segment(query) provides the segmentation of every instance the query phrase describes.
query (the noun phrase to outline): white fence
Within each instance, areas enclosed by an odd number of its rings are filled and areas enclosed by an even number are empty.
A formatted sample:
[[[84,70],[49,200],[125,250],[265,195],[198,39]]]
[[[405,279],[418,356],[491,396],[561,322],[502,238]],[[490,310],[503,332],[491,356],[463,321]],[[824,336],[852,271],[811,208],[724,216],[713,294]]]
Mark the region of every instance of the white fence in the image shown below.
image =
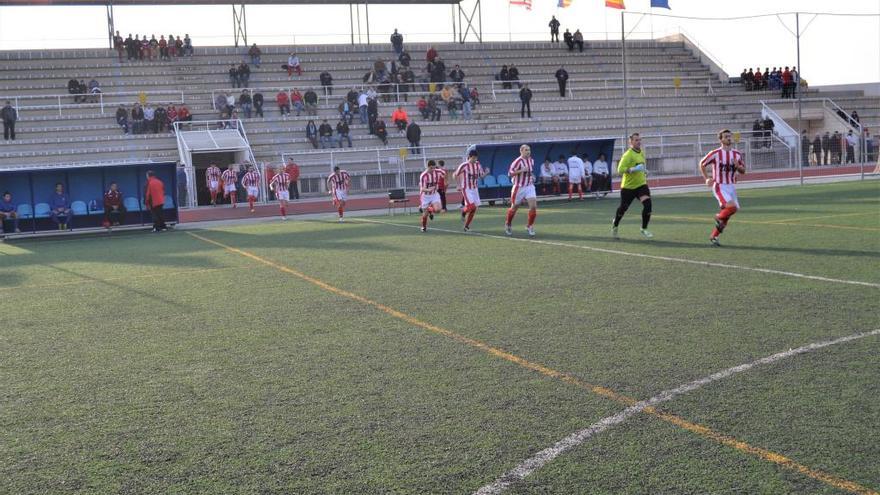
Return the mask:
[[[28,111],[57,109],[59,116],[63,115],[63,109],[98,108],[101,114],[105,114],[105,107],[123,104],[130,105],[142,100],[147,103],[154,101],[158,103],[181,104],[185,103],[184,92],[180,91],[142,91],[138,92],[121,92],[99,93],[39,95],[9,96],[0,97],[0,101],[10,100],[14,105],[20,116]],[[73,102],[73,98],[85,100],[82,102]],[[115,113],[115,107],[108,110]]]

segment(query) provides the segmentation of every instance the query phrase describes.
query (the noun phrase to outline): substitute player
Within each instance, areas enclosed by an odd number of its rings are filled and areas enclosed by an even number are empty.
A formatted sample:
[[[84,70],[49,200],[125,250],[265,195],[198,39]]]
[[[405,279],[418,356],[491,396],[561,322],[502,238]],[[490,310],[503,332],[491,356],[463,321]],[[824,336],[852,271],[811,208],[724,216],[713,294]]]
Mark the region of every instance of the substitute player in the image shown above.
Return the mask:
[[[459,191],[461,191],[464,203],[462,211],[462,218],[465,222],[464,231],[468,233],[472,221],[477,210],[481,202],[478,189],[478,181],[487,174],[482,167],[478,160],[478,153],[476,149],[471,149],[468,153],[468,159],[459,165],[453,174],[457,182]]]
[[[582,185],[585,175],[585,162],[573,151],[571,157],[567,160],[569,181],[568,184],[568,202],[572,201],[574,187],[577,188],[578,192],[579,200],[583,202],[583,185]]]
[[[334,172],[327,180],[327,186],[330,194],[333,199],[333,203],[338,212],[338,221],[342,224],[344,215],[344,210],[351,181],[349,173],[335,165]]]
[[[272,178],[268,186],[270,190],[274,192],[276,198],[279,202],[281,216],[282,220],[287,220],[286,210],[289,199],[289,188],[291,180],[291,176],[286,171],[284,165],[279,165],[276,170],[276,174]]]
[[[224,184],[223,188],[224,190],[224,197],[230,200],[233,208],[237,208],[237,188],[236,184],[238,180],[236,166],[234,163],[230,163],[227,169],[221,174],[221,178]]]
[[[419,178],[420,194],[420,210],[422,210],[421,225],[420,232],[426,232],[428,219],[433,220],[434,214],[441,211],[442,205],[438,187],[443,174],[436,168],[436,164],[434,160],[428,160],[426,166],[426,170],[422,172]]]
[[[247,165],[247,171],[242,178],[241,182],[247,193],[247,197],[249,208],[251,213],[255,212],[254,204],[259,194],[260,175],[259,174],[253,165]]]
[[[699,163],[699,170],[705,181],[707,186],[711,188],[715,197],[719,203],[720,211],[715,217],[715,227],[712,231],[710,237],[711,245],[720,246],[719,237],[724,230],[732,216],[737,212],[740,207],[736,192],[736,173],[745,174],[745,166],[742,155],[739,151],[732,149],[732,135],[730,130],[724,129],[717,135],[722,146],[709,152]],[[707,176],[706,169],[710,165],[712,169],[712,179]]]
[[[534,222],[537,215],[536,200],[536,193],[534,185],[534,176],[533,171],[534,163],[531,157],[531,151],[529,145],[523,144],[520,148],[520,156],[511,163],[508,173],[513,185],[511,193],[511,206],[508,210],[505,226],[505,232],[508,236],[512,235],[512,222],[521,203],[525,200],[529,207],[527,226],[527,232],[530,237],[535,237]]]
[[[641,148],[641,139],[639,133],[633,133],[629,138],[630,147],[621,157],[618,167],[618,173],[622,175],[621,190],[621,201],[613,221],[612,236],[618,239],[618,226],[625,213],[634,199],[638,199],[643,204],[642,215],[642,225],[640,231],[645,238],[652,238],[653,234],[647,230],[652,210],[651,199],[646,177],[646,160]]]
[[[210,195],[211,201],[211,205],[216,206],[216,201],[220,191],[220,186],[221,172],[220,168],[215,165],[217,164],[210,164],[205,172],[206,182]]]

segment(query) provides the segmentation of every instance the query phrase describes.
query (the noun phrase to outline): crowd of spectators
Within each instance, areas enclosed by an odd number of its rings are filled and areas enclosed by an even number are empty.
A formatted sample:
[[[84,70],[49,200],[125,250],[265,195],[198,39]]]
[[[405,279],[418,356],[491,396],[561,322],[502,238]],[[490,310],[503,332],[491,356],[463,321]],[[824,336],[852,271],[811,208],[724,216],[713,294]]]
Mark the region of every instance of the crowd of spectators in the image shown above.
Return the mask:
[[[796,67],[775,67],[771,70],[766,66],[762,74],[760,68],[754,68],[744,69],[740,76],[740,83],[746,91],[781,91],[781,98],[795,98],[798,85],[804,86],[804,81],[801,79]]]
[[[118,55],[119,62],[136,60],[141,61],[145,60],[150,61],[158,59],[163,60],[169,60],[183,56],[193,56],[193,50],[192,40],[187,33],[184,37],[170,35],[166,38],[161,34],[158,40],[153,34],[149,39],[145,36],[135,35],[133,39],[131,33],[124,39],[117,30],[112,42]]]
[[[67,86],[68,92],[69,94],[73,95],[74,103],[97,103],[100,95],[102,91],[98,82],[93,77],[87,85],[84,80],[70,79]]]
[[[115,114],[116,122],[125,134],[157,134],[163,132],[174,132],[174,122],[191,122],[193,118],[188,107],[183,104],[179,105],[171,104],[164,108],[161,104],[154,106],[148,103],[142,106],[138,101],[128,110],[122,103],[118,107]]]

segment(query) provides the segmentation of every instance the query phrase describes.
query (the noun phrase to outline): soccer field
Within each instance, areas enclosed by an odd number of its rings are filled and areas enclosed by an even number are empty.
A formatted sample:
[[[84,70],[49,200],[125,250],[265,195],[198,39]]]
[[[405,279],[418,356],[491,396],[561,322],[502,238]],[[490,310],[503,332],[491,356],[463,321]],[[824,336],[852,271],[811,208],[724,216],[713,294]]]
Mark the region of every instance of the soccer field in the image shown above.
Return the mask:
[[[740,190],[742,207],[714,249],[707,243],[717,205],[708,191],[654,197],[653,240],[638,235],[640,206],[634,205],[622,221],[620,241],[608,235],[617,199],[541,203],[533,241],[525,236],[525,210],[516,217],[512,239],[503,234],[504,208],[479,210],[471,233],[463,234],[458,213],[442,215],[420,234],[417,216],[278,221],[149,235],[135,234],[0,243],[0,481],[0,493],[372,494],[377,493],[642,493],[878,493],[880,480],[880,181]]]

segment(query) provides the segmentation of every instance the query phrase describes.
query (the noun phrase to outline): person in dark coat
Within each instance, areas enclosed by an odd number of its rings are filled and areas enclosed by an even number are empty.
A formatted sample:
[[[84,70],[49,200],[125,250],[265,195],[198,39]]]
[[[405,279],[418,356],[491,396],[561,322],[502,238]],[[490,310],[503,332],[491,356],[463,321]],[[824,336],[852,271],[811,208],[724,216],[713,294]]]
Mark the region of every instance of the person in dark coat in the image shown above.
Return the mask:
[[[17,120],[17,110],[11,106],[11,102],[7,100],[4,106],[0,112],[0,119],[3,123],[4,133],[4,140],[15,140],[15,124]]]
[[[306,135],[311,144],[312,144],[313,148],[318,149],[319,145],[318,140],[318,128],[313,120],[309,120],[306,127]]]
[[[555,77],[558,83],[561,98],[562,97],[566,97],[565,92],[567,81],[569,77],[568,73],[562,65],[555,73]]]
[[[532,119],[531,118],[531,114],[530,101],[532,97],[532,91],[528,88],[528,84],[525,84],[521,90],[520,89],[519,95],[521,102],[521,118],[525,118],[526,114],[526,110],[528,110],[528,118]]]
[[[406,137],[410,144],[410,150],[412,154],[421,154],[420,146],[421,130],[419,125],[413,120],[410,123],[406,130]]]

